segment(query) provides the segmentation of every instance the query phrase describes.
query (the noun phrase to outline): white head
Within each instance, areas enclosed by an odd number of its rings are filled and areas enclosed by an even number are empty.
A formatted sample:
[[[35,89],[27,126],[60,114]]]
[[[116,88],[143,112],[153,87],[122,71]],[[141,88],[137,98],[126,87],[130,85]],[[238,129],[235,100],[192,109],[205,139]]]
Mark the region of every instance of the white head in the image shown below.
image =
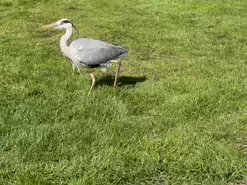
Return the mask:
[[[54,28],[57,29],[67,29],[73,27],[74,27],[73,23],[67,19],[62,19],[60,20],[55,23],[54,23],[47,25],[43,26],[44,29]]]
[[[78,37],[79,37],[79,33],[78,29],[74,26],[72,22],[67,19],[62,19],[60,20],[55,23],[54,23],[47,25],[43,26],[42,28],[46,29],[55,28],[53,29],[58,29],[63,30],[61,29],[69,30],[67,29],[72,28],[76,29],[77,33],[78,33]]]
[[[73,23],[71,22],[67,19],[62,19],[60,20],[55,23],[56,25],[55,29],[67,29],[73,27],[74,27]]]

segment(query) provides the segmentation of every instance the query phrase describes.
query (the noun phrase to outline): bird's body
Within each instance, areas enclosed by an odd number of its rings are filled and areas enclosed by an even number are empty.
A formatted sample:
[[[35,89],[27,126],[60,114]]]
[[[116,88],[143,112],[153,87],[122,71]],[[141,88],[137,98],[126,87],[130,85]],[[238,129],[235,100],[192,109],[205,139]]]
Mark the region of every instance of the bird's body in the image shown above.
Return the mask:
[[[73,33],[73,28],[77,29],[70,21],[66,19],[62,19],[56,23],[44,26],[44,28],[49,28],[54,27],[58,29],[65,29],[66,31],[65,35],[62,36],[60,40],[60,47],[63,55],[71,61],[73,69],[78,68],[78,70],[81,74],[80,67],[86,67],[87,69],[101,67],[106,68],[110,66],[112,62],[120,58],[127,57],[128,55],[128,51],[122,47],[113,45],[103,41],[84,38],[80,38],[75,40],[68,46],[68,40],[72,37]],[[118,60],[118,69],[115,77],[114,86],[117,87],[117,81],[118,75],[120,68],[121,63]],[[90,93],[93,88],[95,84],[94,73],[90,72],[93,82],[89,92]]]
[[[112,60],[115,60],[126,55],[129,52],[123,48],[119,46],[115,46],[105,42],[98,40],[89,39],[83,38],[79,38],[81,39],[74,40],[70,45],[71,50],[75,59],[72,61],[76,60],[76,63],[77,61],[79,65],[82,65],[88,68],[95,68],[105,64]]]

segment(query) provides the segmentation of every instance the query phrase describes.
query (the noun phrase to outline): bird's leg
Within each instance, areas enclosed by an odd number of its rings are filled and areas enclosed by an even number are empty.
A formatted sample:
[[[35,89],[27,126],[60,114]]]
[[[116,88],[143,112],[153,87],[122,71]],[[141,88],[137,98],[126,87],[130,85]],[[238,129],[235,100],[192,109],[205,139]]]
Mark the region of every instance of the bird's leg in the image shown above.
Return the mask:
[[[78,71],[80,74],[81,76],[81,71],[79,67],[78,70]]]
[[[80,75],[80,77],[82,77],[82,73],[80,68],[78,68],[78,71]]]
[[[89,96],[91,92],[95,85],[95,78],[93,73],[90,73],[92,80],[92,84],[90,89],[88,95]]]
[[[118,66],[115,77],[114,83],[114,87],[117,88],[118,75],[120,70],[121,65],[121,61],[119,60],[118,62],[117,60]],[[115,61],[114,60],[114,62],[115,62]]]
[[[73,76],[75,74],[75,70],[76,66],[73,64],[72,63],[73,71]]]
[[[80,66],[77,64],[75,64],[75,67],[77,67],[77,69],[80,75],[81,78],[82,76]]]

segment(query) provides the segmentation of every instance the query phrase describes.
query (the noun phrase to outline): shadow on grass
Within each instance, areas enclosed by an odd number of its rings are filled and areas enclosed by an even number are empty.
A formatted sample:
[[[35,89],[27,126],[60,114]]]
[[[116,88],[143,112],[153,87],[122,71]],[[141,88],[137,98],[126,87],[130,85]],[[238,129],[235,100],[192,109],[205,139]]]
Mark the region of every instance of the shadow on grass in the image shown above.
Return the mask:
[[[120,76],[118,79],[118,87],[125,86],[134,86],[138,83],[146,81],[148,79],[144,76],[138,77],[124,76]],[[113,86],[114,80],[115,77],[111,75],[107,75],[109,76],[106,76],[98,80],[97,79],[96,86],[96,87],[99,86],[105,85],[109,86]]]

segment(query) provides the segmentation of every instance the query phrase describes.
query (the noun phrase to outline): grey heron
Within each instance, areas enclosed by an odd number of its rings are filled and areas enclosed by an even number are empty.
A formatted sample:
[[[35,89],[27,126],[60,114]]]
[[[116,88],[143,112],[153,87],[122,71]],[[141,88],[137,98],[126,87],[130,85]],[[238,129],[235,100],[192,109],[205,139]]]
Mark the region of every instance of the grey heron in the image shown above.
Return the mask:
[[[68,46],[68,42],[73,34],[73,29],[76,29],[79,36],[79,32],[72,22],[67,19],[62,19],[54,23],[42,27],[45,29],[53,28],[57,29],[66,30],[66,33],[61,37],[60,42],[60,48],[64,56],[69,59],[72,64],[73,72],[77,69],[81,74],[81,67],[85,67],[89,69],[92,80],[92,84],[88,94],[89,95],[95,85],[95,78],[93,73],[92,68],[97,68],[99,67],[106,68],[110,67],[112,63],[117,63],[118,65],[115,77],[114,83],[114,87],[118,87],[117,86],[118,75],[120,70],[121,64],[120,58],[128,57],[128,51],[124,48],[120,46],[116,46],[109,43],[103,41],[84,38],[80,38],[73,41]]]

